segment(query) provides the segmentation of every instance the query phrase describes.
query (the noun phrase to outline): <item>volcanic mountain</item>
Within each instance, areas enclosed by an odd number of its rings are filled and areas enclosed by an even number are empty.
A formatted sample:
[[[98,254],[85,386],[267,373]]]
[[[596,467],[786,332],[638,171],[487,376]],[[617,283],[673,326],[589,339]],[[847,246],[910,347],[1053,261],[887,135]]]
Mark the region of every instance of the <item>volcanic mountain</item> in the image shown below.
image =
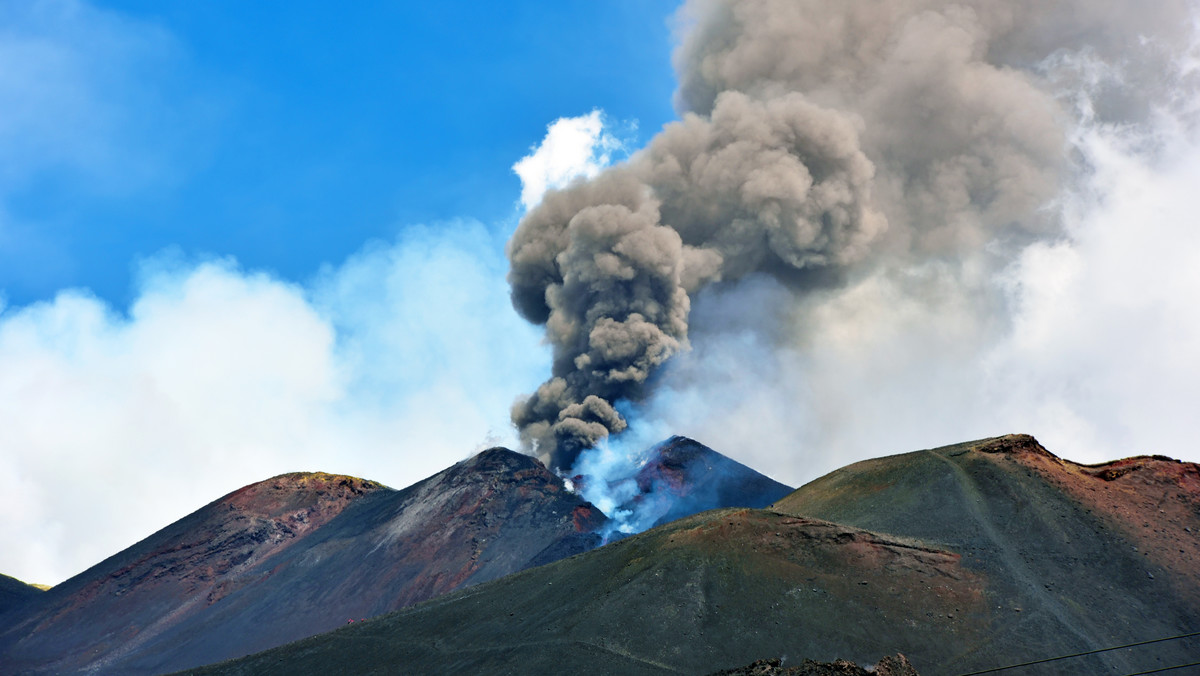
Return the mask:
[[[97,670],[110,673],[162,673],[248,654],[415,603],[457,588],[489,580],[595,547],[604,516],[565,487],[560,479],[531,457],[493,448],[399,492],[363,479],[325,474],[288,474],[248,486],[224,497],[73,578],[21,604],[0,627],[0,673],[58,673]]]
[[[647,526],[658,526],[705,510],[727,507],[764,507],[792,492],[793,488],[778,482],[690,438],[674,436],[651,449],[647,459],[633,478],[637,489],[633,497],[620,505],[619,510],[635,511]]]
[[[691,516],[571,558],[443,596],[389,615],[232,662],[196,670],[197,674],[486,673],[706,674],[772,657],[873,662],[881,656],[903,652],[922,675],[955,674],[1195,632],[1200,625],[1200,467],[1159,457],[1141,457],[1087,467],[1056,458],[1028,436],[1009,436],[857,463],[812,482],[765,510],[723,509]],[[1193,662],[1200,647],[1194,637],[1051,663],[1055,674],[1126,673]]]
[[[29,595],[0,616],[0,672],[65,672],[95,670],[145,674],[184,668],[244,655],[407,606],[444,593],[592,549],[599,544],[607,518],[532,457],[494,447],[400,492],[357,478],[325,474],[288,474],[252,485],[224,497],[51,590],[34,597],[17,585],[13,594]],[[637,478],[636,503],[654,506],[663,519],[728,505],[762,506],[792,490],[687,438],[675,437],[652,449]]]
[[[1088,467],[1057,458],[1027,434],[1010,436],[857,463],[812,482],[774,506],[777,510],[916,539],[960,554],[964,565],[987,581],[984,614],[963,618],[962,629],[973,628],[988,639],[965,643],[926,673],[940,673],[946,668],[963,671],[1044,656],[1061,655],[1200,630],[1200,466],[1160,456],[1141,456]],[[1200,638],[1156,645],[1149,650],[1108,653],[1054,666],[1055,673],[1122,673],[1195,661],[1182,658],[1200,654]],[[915,652],[904,651],[924,673]]]
[[[28,584],[6,575],[0,574],[0,623],[4,622],[3,618],[8,612],[17,608],[44,592],[41,588]]]

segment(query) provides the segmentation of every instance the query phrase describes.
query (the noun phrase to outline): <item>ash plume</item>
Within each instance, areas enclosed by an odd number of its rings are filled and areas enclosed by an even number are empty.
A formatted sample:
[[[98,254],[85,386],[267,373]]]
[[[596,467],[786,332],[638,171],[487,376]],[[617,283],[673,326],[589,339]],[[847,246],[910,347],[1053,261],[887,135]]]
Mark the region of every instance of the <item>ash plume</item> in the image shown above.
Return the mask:
[[[1192,36],[1191,12],[1184,0],[1168,0],[1148,6],[1131,0],[955,2],[920,0],[832,3],[819,0],[695,0],[680,9],[681,41],[675,53],[680,121],[669,124],[628,162],[549,194],[523,218],[508,245],[512,299],[521,316],[543,326],[554,351],[553,376],[512,411],[524,442],[558,468],[569,469],[580,451],[627,427],[618,403],[642,401],[653,390],[655,372],[674,355],[688,349],[691,302],[701,290],[758,275],[770,276],[798,298],[900,262],[956,261],[985,252],[1004,260],[1023,245],[1061,233],[1054,198],[1082,170],[1067,141],[1073,124],[1083,115],[1105,123],[1137,125],[1169,102],[1184,75],[1174,64]],[[1087,90],[1087,106],[1061,93]]]

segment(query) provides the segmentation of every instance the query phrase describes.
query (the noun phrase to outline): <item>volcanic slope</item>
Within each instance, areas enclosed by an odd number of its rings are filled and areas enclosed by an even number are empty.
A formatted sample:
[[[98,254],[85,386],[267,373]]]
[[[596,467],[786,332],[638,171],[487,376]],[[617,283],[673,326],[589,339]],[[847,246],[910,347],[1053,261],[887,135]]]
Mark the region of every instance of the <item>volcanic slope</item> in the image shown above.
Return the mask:
[[[0,574],[0,626],[4,626],[4,615],[13,610],[22,606],[28,601],[42,594],[44,590],[6,575]]]
[[[861,462],[836,471],[806,485],[773,506],[778,511],[837,522],[911,538],[961,554],[964,568],[986,581],[985,615],[959,619],[980,628],[979,639],[957,645],[954,653],[941,657],[935,670],[901,647],[922,673],[934,674],[995,666],[1200,631],[1200,467],[1159,456],[1131,458],[1089,467],[1057,458],[1029,435],[1008,436]],[[1200,651],[1200,637],[1055,663],[1054,673],[1125,673],[1192,662]]]
[[[637,494],[617,509],[637,511],[645,525],[656,526],[706,510],[727,507],[763,508],[795,490],[729,458],[688,437],[674,436],[651,449],[646,462],[635,475]]]
[[[207,506],[31,601],[0,635],[0,673],[65,673],[95,670],[107,673],[162,673],[248,654],[412,604],[460,587],[492,579],[596,546],[603,515],[563,487],[563,482],[533,458],[503,449],[491,449],[401,491],[356,478],[323,474],[289,474],[243,488]]]
[[[956,674],[1197,630],[1195,533],[1200,526],[1200,487],[1196,465],[1157,458],[1137,458],[1086,468],[1055,458],[1028,436],[1011,436],[858,463],[810,483],[767,510],[724,509],[685,518],[578,556],[445,596],[395,613],[247,658],[198,670],[198,674],[506,673],[705,674],[774,656],[869,663],[883,655],[903,653],[923,675]],[[1052,664],[1055,674],[1123,673],[1195,661],[1194,638]],[[814,517],[821,515],[905,534],[883,535]]]
[[[196,674],[359,674],[363,673],[488,674],[704,674],[748,664],[760,657],[785,655],[831,661],[840,656],[868,664],[904,645],[935,645],[958,639],[955,621],[946,611],[981,612],[980,581],[961,567],[958,556],[831,523],[763,510],[729,508],[688,517],[565,560],[431,600],[405,610],[233,662],[197,670]]]

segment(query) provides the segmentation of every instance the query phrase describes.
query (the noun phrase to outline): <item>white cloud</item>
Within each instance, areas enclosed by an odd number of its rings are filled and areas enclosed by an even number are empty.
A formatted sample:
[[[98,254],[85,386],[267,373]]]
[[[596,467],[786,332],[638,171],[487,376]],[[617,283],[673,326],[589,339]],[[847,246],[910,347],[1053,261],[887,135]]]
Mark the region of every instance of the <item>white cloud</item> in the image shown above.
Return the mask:
[[[1099,190],[1099,200],[1086,195],[1072,209],[1070,240],[1030,247],[1009,273],[1016,309],[1013,335],[991,355],[993,369],[1001,372],[1009,382],[1022,383],[1028,400],[1007,402],[1012,409],[1023,402],[1026,416],[1035,419],[1049,441],[1070,454],[1096,461],[1119,454],[1156,453],[1198,459],[1194,442],[1200,431],[1194,408],[1200,397],[1200,230],[1195,226],[1200,209],[1200,146],[1187,137],[1173,139],[1166,156],[1151,163],[1128,151],[1125,137],[1116,129],[1094,129],[1085,134],[1080,146],[1096,169],[1092,183]]]
[[[0,539],[23,545],[0,550],[0,571],[31,581],[56,582],[97,562],[228,491],[286,471],[317,470],[356,474],[401,487],[444,468],[487,442],[515,443],[507,415],[513,399],[538,383],[549,363],[536,331],[518,318],[507,302],[501,239],[478,222],[460,222],[410,229],[392,244],[374,243],[304,287],[238,269],[234,261],[148,264],[137,299],[125,316],[83,291],[63,291],[54,300],[0,313],[0,419],[7,470],[0,475]]]
[[[514,164],[513,169],[522,181],[521,203],[527,211],[538,204],[547,190],[564,187],[578,177],[593,177],[612,162],[614,153],[624,149],[624,144],[608,125],[601,111],[595,110],[586,115],[569,118],[560,118],[548,125],[546,137],[531,153]]]

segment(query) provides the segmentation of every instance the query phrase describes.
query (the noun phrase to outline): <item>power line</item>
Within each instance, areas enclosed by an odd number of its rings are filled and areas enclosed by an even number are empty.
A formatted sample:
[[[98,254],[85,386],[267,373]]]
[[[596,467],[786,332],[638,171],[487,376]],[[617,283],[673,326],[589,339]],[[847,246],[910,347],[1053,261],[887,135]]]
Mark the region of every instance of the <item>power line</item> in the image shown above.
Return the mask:
[[[974,676],[1039,664],[1111,651],[1127,648],[1192,637],[1200,636],[1200,632],[1193,632],[1187,634],[1144,641],[1106,648],[1041,659],[1023,663],[993,668],[961,674],[959,676]],[[1170,668],[1182,668],[1188,666],[1194,666],[1193,663]],[[1144,673],[1155,673],[1153,672],[1140,672]]]
[[[1148,674],[1158,673],[1178,669],[1195,666],[1200,666],[1200,662],[1192,662],[1192,663],[1160,668],[1128,674],[1125,676],[1141,676]]]

